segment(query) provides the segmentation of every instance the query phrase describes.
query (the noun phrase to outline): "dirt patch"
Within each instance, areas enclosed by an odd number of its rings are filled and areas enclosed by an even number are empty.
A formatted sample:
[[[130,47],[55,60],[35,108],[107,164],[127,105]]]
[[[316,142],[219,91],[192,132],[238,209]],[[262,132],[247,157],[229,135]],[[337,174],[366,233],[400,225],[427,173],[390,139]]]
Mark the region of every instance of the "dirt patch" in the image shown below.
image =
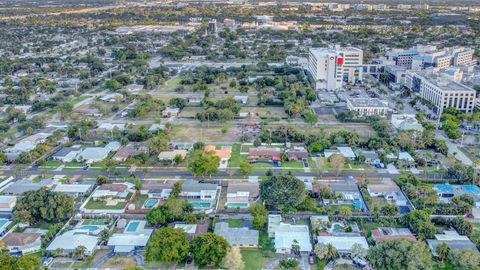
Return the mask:
[[[111,258],[103,264],[102,263],[101,268],[108,268],[121,269],[125,269],[126,267],[135,266],[136,266],[136,261],[133,257],[115,256]]]

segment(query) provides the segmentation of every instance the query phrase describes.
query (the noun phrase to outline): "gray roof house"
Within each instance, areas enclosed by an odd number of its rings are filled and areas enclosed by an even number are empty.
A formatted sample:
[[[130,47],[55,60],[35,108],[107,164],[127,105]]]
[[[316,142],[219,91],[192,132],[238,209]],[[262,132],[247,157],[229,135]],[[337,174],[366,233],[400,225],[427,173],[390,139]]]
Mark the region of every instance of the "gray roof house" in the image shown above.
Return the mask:
[[[101,161],[106,158],[111,151],[117,151],[121,146],[122,145],[118,142],[110,142],[104,147],[90,147],[86,148],[79,154],[78,155],[77,160],[81,162],[83,161],[87,163],[97,162]]]
[[[52,155],[52,159],[60,161],[65,163],[73,161],[76,157],[81,151],[81,147],[79,146],[73,146],[71,147],[65,147],[61,149],[54,154]]]
[[[231,228],[228,223],[224,222],[220,222],[215,225],[214,233],[225,238],[232,246],[245,247],[258,247],[258,243],[259,233],[257,230],[252,230],[246,227],[236,228]]]
[[[35,191],[41,189],[42,187],[46,187],[49,188],[53,186],[53,180],[42,180],[38,183],[34,183],[28,180],[21,180],[13,183],[12,183],[5,188],[2,192],[7,195],[20,195],[26,192],[31,191]]]
[[[429,247],[431,251],[434,256],[438,256],[437,251],[437,246],[443,243],[447,243],[451,250],[457,250],[470,249],[478,254],[479,252],[475,244],[466,236],[459,235],[456,231],[444,231],[444,234],[436,234],[435,237],[437,239],[428,239],[427,242]]]

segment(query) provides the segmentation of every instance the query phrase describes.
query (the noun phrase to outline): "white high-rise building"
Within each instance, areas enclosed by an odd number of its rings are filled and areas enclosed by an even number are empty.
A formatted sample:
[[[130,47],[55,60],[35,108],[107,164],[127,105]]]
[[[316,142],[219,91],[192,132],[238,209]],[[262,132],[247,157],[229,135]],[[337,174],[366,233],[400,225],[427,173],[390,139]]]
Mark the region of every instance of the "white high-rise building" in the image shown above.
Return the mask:
[[[333,48],[311,48],[309,54],[309,60],[307,69],[314,81],[315,87],[316,90],[324,89],[330,91],[335,91],[341,89],[344,81],[351,83],[355,83],[357,81],[361,81],[362,77],[363,51],[360,49],[352,47],[335,47]]]

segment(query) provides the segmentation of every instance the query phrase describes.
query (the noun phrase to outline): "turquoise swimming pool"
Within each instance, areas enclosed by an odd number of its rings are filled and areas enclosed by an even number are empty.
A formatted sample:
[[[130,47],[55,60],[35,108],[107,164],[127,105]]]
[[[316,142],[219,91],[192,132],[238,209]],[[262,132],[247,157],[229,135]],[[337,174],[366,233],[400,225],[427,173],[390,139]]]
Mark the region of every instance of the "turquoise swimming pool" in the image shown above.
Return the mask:
[[[248,208],[249,206],[249,204],[247,203],[228,203],[227,202],[226,207],[231,208]]]
[[[99,228],[98,226],[90,225],[83,225],[85,226],[81,226],[80,229],[90,230],[88,231],[92,232],[98,230]]]
[[[191,202],[192,206],[195,208],[209,208],[211,207],[211,203],[209,202]]]
[[[133,232],[137,231],[137,229],[140,223],[139,221],[133,221],[129,223],[127,228],[126,229],[127,232]]]
[[[158,199],[147,199],[145,202],[143,207],[147,209],[150,209],[156,206],[158,202]]]
[[[3,232],[10,223],[11,222],[7,219],[2,219],[4,218],[0,219],[0,232]]]

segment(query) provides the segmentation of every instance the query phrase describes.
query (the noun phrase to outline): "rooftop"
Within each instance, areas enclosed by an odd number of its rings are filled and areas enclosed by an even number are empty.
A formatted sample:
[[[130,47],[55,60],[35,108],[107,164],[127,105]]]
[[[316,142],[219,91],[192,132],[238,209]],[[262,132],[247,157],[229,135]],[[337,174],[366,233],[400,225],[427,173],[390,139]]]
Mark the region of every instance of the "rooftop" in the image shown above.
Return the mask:
[[[215,225],[214,233],[223,237],[232,245],[258,245],[258,241],[259,233],[257,230],[252,230],[246,227],[236,228],[230,228],[228,223],[224,222],[220,222]]]
[[[387,107],[388,105],[389,104],[385,101],[381,100],[377,98],[353,98],[349,97],[348,100],[354,107]]]
[[[8,234],[2,239],[2,242],[8,247],[22,246],[34,243],[35,241],[41,237],[41,234],[35,233],[18,233],[12,232]]]

